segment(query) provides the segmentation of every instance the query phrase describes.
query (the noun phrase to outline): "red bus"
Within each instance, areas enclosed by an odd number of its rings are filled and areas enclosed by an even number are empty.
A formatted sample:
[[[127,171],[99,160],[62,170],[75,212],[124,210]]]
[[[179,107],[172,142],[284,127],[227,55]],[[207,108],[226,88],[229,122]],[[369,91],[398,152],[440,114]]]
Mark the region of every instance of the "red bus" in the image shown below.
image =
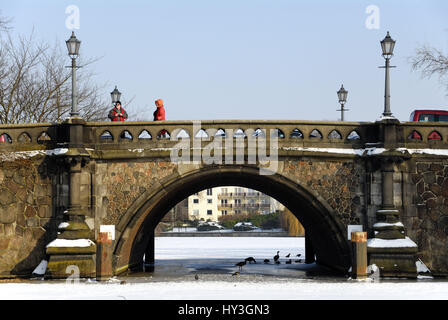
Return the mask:
[[[416,110],[412,112],[410,117],[410,121],[427,122],[448,122],[448,111],[440,110]]]
[[[448,111],[440,110],[414,110],[411,114],[410,121],[417,122],[448,122]],[[434,131],[429,135],[428,139],[433,140],[441,140],[441,136],[435,131]],[[421,140],[421,137],[417,137],[416,135],[420,135],[416,132],[414,132],[414,139],[418,139]]]

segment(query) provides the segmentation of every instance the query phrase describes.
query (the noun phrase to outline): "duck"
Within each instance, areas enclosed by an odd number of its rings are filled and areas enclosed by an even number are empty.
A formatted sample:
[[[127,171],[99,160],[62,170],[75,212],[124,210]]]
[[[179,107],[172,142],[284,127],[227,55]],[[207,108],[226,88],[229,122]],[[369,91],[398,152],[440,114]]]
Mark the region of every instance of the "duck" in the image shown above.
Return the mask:
[[[298,257],[299,257],[302,255],[300,254],[295,255]]]
[[[256,263],[256,261],[253,257],[249,257],[245,259],[245,262],[249,262],[249,264],[252,262]]]
[[[242,268],[246,263],[246,261],[242,261],[237,263],[234,265],[239,267],[239,270],[242,270]]]
[[[269,263],[271,261],[268,259],[264,259],[264,263]]]
[[[290,257],[290,253],[287,253],[289,254],[284,257],[288,258]]]
[[[273,258],[275,262],[277,262],[279,258],[279,251],[277,251],[277,253]]]
[[[237,276],[241,273],[237,271],[233,273],[232,276]]]
[[[292,260],[290,259],[284,263],[289,264],[293,263],[292,262]]]

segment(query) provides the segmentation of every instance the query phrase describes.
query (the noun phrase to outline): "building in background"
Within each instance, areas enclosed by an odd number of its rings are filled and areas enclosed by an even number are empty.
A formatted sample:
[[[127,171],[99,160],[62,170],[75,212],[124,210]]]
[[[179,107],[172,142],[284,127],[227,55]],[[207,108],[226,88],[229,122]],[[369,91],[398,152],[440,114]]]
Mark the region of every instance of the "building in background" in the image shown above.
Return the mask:
[[[196,193],[188,197],[188,219],[191,220],[218,221],[219,213],[217,208],[218,198],[218,192],[219,188],[210,188]]]
[[[183,206],[182,208],[172,209],[169,214],[174,215],[173,210],[179,212],[181,209],[184,217],[186,210],[188,220],[218,221],[219,217],[223,215],[269,214],[269,213],[285,209],[278,201],[260,192],[247,188],[231,186],[219,187],[207,189],[199,192],[192,195],[184,202],[179,203],[176,207]]]

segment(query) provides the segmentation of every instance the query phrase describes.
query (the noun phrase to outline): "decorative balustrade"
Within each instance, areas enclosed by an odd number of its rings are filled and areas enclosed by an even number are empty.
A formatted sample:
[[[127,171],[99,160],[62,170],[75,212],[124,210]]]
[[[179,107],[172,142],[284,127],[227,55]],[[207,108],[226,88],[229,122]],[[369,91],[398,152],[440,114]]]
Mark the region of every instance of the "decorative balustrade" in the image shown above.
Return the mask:
[[[189,121],[131,122],[89,122],[83,125],[83,139],[84,147],[99,151],[105,150],[148,149],[168,150],[177,144],[180,140],[189,138],[191,144],[195,143],[204,146],[217,139],[222,139],[224,144],[227,139],[243,140],[246,147],[250,136],[264,138],[268,147],[273,137],[277,138],[279,149],[292,150],[296,147],[310,148],[314,147],[323,148],[340,148],[355,149],[364,148],[368,144],[379,142],[379,123],[361,122],[303,121],[290,121],[260,120],[254,121],[230,120],[193,122]],[[0,149],[6,151],[10,150],[21,151],[61,147],[68,144],[68,125],[61,124],[39,123],[32,124],[0,125]],[[442,123],[405,122],[397,125],[398,129],[398,143],[405,147],[414,148],[448,148],[448,124]]]

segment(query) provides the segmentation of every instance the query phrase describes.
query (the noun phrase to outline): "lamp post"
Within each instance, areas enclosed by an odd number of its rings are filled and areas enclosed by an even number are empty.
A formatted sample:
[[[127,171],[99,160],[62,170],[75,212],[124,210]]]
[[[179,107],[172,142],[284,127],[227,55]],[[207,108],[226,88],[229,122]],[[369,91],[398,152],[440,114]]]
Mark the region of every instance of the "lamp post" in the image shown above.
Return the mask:
[[[385,96],[384,109],[383,116],[387,117],[391,117],[392,113],[390,109],[390,86],[389,69],[395,66],[390,66],[390,59],[393,55],[394,46],[396,41],[394,41],[390,36],[388,31],[386,37],[381,41],[382,55],[385,60],[385,67],[380,67],[385,69]]]
[[[341,87],[337,93],[339,101],[339,102],[341,105],[341,109],[340,109],[336,111],[341,111],[341,121],[344,121],[344,111],[348,111],[348,109],[344,109],[344,104],[346,103],[348,91],[344,89],[343,85],[341,85]]]
[[[119,101],[121,96],[121,92],[117,89],[117,86],[115,86],[115,89],[109,94],[111,94],[112,104],[113,104],[118,101]]]
[[[79,54],[79,50],[81,41],[78,40],[75,36],[74,32],[73,31],[71,36],[66,42],[68,53],[72,60],[72,66],[71,64],[72,72],[72,108],[70,114],[71,117],[75,117],[79,116],[79,113],[77,109],[77,101],[76,78],[76,58],[77,58]]]

